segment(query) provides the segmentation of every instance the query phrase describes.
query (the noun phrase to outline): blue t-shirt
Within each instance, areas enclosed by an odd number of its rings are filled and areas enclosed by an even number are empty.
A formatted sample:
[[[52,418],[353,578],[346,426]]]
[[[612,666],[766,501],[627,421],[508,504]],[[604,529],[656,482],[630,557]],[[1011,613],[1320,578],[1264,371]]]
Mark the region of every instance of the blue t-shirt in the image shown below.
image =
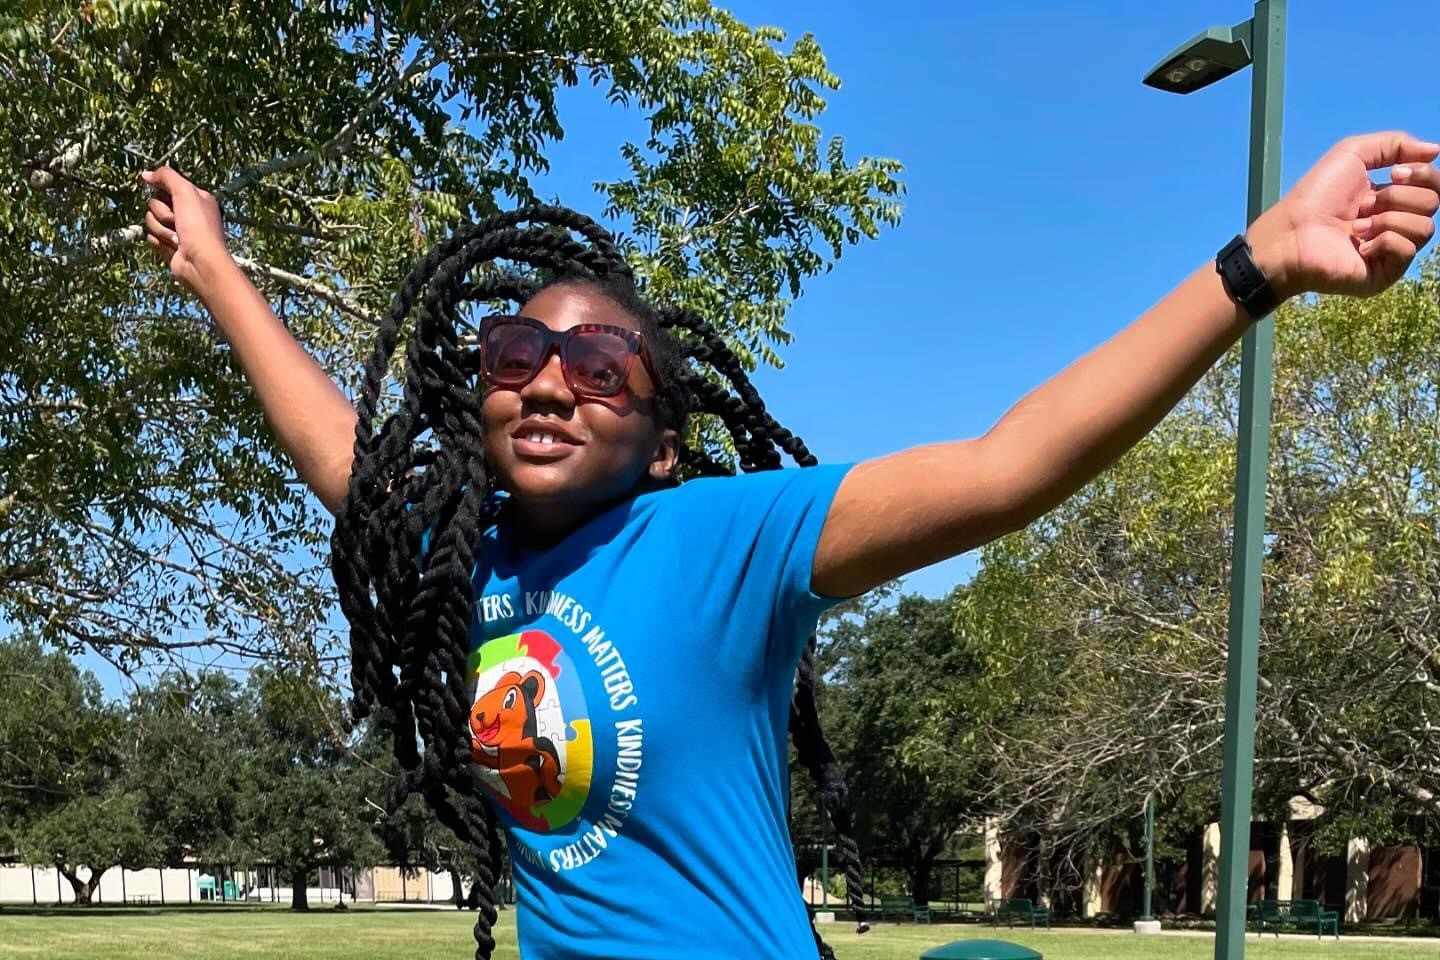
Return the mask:
[[[625,502],[596,517],[549,551],[521,552],[498,530],[487,539],[477,577],[470,671],[475,693],[470,719],[475,765],[505,824],[519,898],[519,939],[524,960],[585,957],[637,959],[683,957],[812,959],[816,948],[798,887],[786,816],[788,711],[796,665],[819,614],[831,601],[811,592],[812,559],[826,515],[846,468],[826,466],[697,480]]]

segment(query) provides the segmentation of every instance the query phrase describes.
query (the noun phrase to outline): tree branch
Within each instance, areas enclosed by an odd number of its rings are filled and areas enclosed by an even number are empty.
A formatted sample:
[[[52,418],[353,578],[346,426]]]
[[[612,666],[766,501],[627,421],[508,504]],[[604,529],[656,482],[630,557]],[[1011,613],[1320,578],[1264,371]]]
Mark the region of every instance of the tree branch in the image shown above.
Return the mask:
[[[373,325],[378,325],[380,317],[354,301],[352,297],[343,292],[318,281],[266,264],[241,256],[234,256],[234,261],[248,276],[265,278],[281,284],[292,290],[312,296],[331,304],[346,313]]]

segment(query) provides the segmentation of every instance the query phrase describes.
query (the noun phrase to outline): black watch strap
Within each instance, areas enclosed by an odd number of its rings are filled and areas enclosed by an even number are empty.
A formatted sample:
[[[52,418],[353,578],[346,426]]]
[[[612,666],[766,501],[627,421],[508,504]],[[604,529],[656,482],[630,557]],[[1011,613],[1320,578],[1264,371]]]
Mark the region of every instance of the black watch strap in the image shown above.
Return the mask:
[[[1247,312],[1253,320],[1258,320],[1270,314],[1279,306],[1280,300],[1261,269],[1254,262],[1251,249],[1243,235],[1238,235],[1218,252],[1216,259],[1216,269],[1230,298]]]

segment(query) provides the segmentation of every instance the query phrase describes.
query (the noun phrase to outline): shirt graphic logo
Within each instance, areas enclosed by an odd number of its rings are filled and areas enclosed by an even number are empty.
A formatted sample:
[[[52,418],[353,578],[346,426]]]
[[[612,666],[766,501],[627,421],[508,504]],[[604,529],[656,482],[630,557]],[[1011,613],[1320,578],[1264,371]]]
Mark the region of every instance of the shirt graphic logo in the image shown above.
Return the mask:
[[[472,757],[485,790],[522,825],[543,833],[565,826],[578,816],[589,795],[593,770],[593,741],[584,695],[570,658],[549,634],[541,630],[529,630],[488,641],[471,654],[469,669],[476,693],[469,717]]]

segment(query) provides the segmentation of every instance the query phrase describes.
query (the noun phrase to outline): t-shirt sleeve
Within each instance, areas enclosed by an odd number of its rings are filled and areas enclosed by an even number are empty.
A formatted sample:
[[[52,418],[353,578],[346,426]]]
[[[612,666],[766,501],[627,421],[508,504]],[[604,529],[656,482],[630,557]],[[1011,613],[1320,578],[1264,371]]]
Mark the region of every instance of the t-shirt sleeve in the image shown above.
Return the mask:
[[[695,585],[696,602],[729,628],[732,647],[746,636],[764,636],[764,644],[755,652],[764,656],[767,669],[792,671],[820,613],[842,599],[818,595],[812,588],[813,563],[818,542],[835,495],[850,465],[824,465],[691,481],[675,492],[672,515],[678,534],[678,559],[683,577]]]

